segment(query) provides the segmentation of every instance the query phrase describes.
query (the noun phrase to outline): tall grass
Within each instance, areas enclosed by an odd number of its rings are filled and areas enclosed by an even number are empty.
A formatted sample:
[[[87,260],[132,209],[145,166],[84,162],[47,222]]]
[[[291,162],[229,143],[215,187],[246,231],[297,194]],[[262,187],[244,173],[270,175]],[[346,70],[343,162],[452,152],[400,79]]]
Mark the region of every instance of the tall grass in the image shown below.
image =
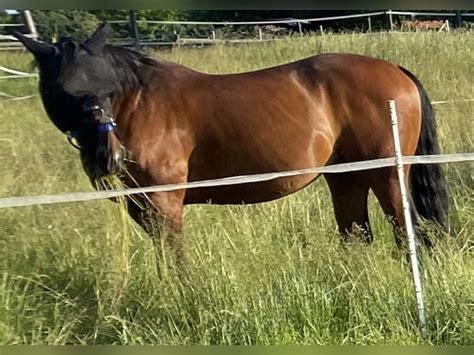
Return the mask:
[[[127,219],[121,206],[108,201],[32,207],[0,210],[0,344],[371,344],[419,344],[416,308],[409,268],[402,254],[395,248],[391,230],[372,196],[370,214],[376,240],[371,246],[355,245],[344,249],[339,243],[328,190],[322,179],[310,187],[290,197],[274,202],[250,206],[194,206],[186,208],[184,240],[187,270],[180,276],[171,271],[158,278],[152,243],[141,229]],[[473,98],[472,33],[416,34],[407,35],[332,35],[284,40],[276,43],[161,52],[152,54],[207,72],[217,73],[246,71],[271,66],[323,52],[352,52],[388,59],[409,68],[422,80],[433,100]],[[473,220],[474,214],[472,168],[468,163],[447,166],[453,232],[450,237],[437,242],[432,252],[422,254],[424,283],[429,335],[427,342],[434,344],[469,344],[474,338],[472,301],[474,274],[472,251]],[[38,99],[0,104],[0,197],[88,190],[90,185],[81,168],[76,152],[49,122]],[[472,102],[436,107],[441,145],[444,152],[473,152]],[[37,93],[35,79],[0,80],[0,91],[15,95]],[[0,65],[28,71],[30,57],[25,54],[0,54]]]

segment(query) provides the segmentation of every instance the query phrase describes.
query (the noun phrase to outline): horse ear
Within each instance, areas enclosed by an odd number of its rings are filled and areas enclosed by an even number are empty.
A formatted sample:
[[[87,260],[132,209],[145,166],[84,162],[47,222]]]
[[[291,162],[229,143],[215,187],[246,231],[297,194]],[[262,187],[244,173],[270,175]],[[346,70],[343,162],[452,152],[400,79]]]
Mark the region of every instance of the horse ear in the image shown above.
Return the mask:
[[[54,54],[56,52],[56,48],[53,46],[39,42],[29,38],[18,32],[14,32],[12,35],[20,41],[37,59],[43,57]]]
[[[100,25],[99,26],[91,36],[88,40],[86,40],[85,44],[89,50],[90,50],[95,54],[100,54],[105,46],[106,44],[106,38],[110,31],[110,24],[106,22]]]

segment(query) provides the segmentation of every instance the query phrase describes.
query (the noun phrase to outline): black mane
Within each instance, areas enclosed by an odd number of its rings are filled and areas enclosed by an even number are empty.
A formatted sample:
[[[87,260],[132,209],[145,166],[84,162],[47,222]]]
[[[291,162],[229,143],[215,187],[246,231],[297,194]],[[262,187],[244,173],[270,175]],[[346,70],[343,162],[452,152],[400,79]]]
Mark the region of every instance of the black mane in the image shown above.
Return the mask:
[[[136,89],[142,87],[144,84],[142,76],[138,75],[138,68],[145,66],[157,67],[159,63],[158,61],[140,52],[122,47],[111,45],[106,45],[104,49],[104,56],[106,60],[113,68],[122,86],[122,89]]]

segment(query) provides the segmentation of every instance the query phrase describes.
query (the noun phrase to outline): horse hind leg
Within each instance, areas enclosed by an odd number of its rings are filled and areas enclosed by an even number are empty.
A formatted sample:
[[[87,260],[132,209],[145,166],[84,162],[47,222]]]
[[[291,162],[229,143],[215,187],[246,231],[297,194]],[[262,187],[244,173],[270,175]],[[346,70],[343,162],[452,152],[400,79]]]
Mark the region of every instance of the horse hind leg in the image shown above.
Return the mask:
[[[331,193],[336,220],[341,237],[343,242],[347,242],[353,234],[360,237],[363,242],[368,244],[372,242],[373,238],[369,222],[367,200],[368,198],[369,186],[366,180],[358,173],[344,173],[342,174],[325,174],[325,178],[328,184]]]

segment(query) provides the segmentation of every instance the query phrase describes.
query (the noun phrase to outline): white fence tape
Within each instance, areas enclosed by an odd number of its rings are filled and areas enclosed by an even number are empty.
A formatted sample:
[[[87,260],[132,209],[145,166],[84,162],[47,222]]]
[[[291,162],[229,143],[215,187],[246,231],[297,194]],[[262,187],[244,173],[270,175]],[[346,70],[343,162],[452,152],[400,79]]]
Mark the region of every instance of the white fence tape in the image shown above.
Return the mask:
[[[0,208],[6,208],[59,203],[87,201],[112,198],[123,196],[156,192],[167,192],[176,190],[209,187],[215,187],[269,181],[277,178],[308,174],[335,173],[339,173],[373,169],[394,166],[396,165],[395,157],[372,160],[332,165],[322,167],[301,169],[287,171],[237,176],[208,180],[145,187],[117,190],[112,190],[70,193],[53,195],[42,195],[18,197],[9,197],[0,199]],[[407,156],[403,158],[405,164],[431,164],[474,161],[474,153],[459,153],[455,154],[414,156]]]
[[[36,75],[38,74],[33,74],[20,71],[15,70],[1,66],[0,65],[0,70],[10,74],[13,74],[19,76],[27,76]]]
[[[27,99],[33,98],[39,96],[37,95],[25,95],[27,96],[15,97],[11,97],[6,99],[0,100],[0,103],[13,102],[17,101],[21,101]],[[2,95],[5,96],[7,95]]]
[[[461,99],[457,100],[452,100],[436,101],[432,101],[431,104],[434,105],[440,104],[457,103],[466,102],[470,102],[474,101],[474,99]]]
[[[30,75],[12,75],[0,76],[0,79],[21,79],[35,77],[35,78],[39,76],[36,74],[32,74]]]
[[[40,96],[38,95],[29,95],[18,97],[13,96],[2,92],[0,92],[0,96],[6,97],[6,99],[0,100],[0,103],[19,101],[36,97]],[[436,101],[432,101],[431,104],[433,105],[446,104],[450,104],[468,102],[474,102],[474,99],[461,99],[459,100],[452,100]]]
[[[0,92],[0,96],[8,98],[12,99],[10,98],[14,98],[16,97],[3,92]]]
[[[8,75],[0,76],[0,79],[12,79],[25,78],[38,77],[38,74],[36,73],[28,73],[20,71],[15,70],[1,66],[0,67],[0,71],[2,71],[13,75]]]

